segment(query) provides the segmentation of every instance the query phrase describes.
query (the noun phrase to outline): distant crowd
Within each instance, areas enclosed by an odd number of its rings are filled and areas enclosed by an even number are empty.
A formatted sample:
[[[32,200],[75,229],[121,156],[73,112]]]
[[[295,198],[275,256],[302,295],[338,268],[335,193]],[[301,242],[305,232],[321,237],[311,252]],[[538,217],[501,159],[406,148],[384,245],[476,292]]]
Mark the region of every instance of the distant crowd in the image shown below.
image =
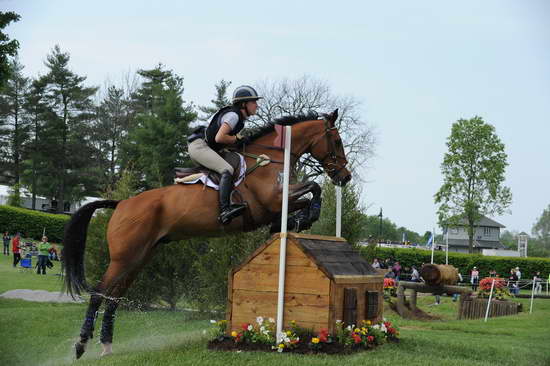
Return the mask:
[[[12,236],[7,231],[3,235],[3,254],[10,256],[10,249],[13,256],[13,268],[19,266],[32,269],[33,257],[36,257],[36,273],[39,274],[46,275],[46,268],[53,268],[53,264],[52,261],[59,261],[59,254],[56,245],[48,242],[48,238],[44,235],[39,243],[37,243],[31,240],[23,240],[19,231]]]
[[[397,281],[402,280],[406,280],[414,282],[423,282],[418,269],[414,265],[409,268],[407,267],[403,268],[399,262],[388,258],[384,261],[380,261],[376,257],[372,264],[373,268],[378,269],[386,269],[385,278],[391,278]],[[519,294],[522,278],[522,274],[519,267],[515,267],[510,270],[509,275],[502,277],[493,269],[488,272],[488,277],[495,278],[504,278],[511,293],[515,295]],[[463,276],[459,268],[458,278],[461,284],[469,283],[473,291],[477,291],[480,279],[480,272],[475,265],[467,276]],[[542,281],[550,283],[550,273],[546,281],[538,270],[531,281],[523,281],[527,284],[533,284],[535,294],[542,294]]]

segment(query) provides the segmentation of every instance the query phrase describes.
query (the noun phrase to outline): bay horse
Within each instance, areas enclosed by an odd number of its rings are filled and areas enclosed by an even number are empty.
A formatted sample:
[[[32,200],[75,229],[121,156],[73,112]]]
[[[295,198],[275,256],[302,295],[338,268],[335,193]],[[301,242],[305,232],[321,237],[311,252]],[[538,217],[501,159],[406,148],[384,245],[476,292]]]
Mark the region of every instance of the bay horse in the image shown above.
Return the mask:
[[[272,163],[254,169],[236,189],[247,207],[243,216],[234,219],[229,225],[223,226],[217,220],[219,213],[218,194],[214,189],[206,188],[201,184],[177,184],[143,192],[131,198],[119,201],[107,200],[92,202],[81,207],[71,218],[65,229],[63,254],[64,284],[65,290],[73,296],[89,290],[91,296],[75,350],[77,360],[84,353],[88,340],[93,337],[95,319],[101,303],[106,300],[100,338],[103,348],[102,356],[111,353],[115,313],[120,300],[148,260],[156,247],[166,241],[175,241],[189,238],[219,236],[234,232],[253,230],[280,219],[282,198],[283,148],[273,146],[278,134],[275,125],[269,124],[258,131],[242,149],[249,167],[255,164],[255,157],[263,154],[268,156]],[[346,167],[347,161],[341,139],[335,124],[338,114],[337,110],[319,119],[314,115],[285,117],[275,122],[292,126],[291,166],[304,154],[309,154],[319,162],[334,184],[344,186],[351,178],[351,173]],[[84,268],[84,255],[88,225],[95,210],[100,208],[115,209],[108,224],[107,233],[110,262],[100,282],[91,289],[86,282]],[[315,181],[290,185],[289,198],[289,212],[301,212],[300,220],[312,222],[318,219],[320,208],[320,187]],[[310,191],[314,197],[310,200],[301,197]],[[299,224],[298,230],[309,226]]]

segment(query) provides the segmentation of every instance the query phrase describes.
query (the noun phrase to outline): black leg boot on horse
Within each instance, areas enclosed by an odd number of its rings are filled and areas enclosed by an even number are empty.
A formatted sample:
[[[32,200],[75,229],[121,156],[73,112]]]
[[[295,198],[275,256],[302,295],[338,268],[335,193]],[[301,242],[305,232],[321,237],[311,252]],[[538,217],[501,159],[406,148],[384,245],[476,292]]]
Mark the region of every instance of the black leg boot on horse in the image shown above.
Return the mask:
[[[218,218],[220,223],[224,225],[228,225],[232,220],[234,218],[238,216],[243,212],[247,205],[241,204],[231,204],[230,198],[233,190],[233,178],[231,173],[227,171],[224,171],[221,176],[219,187],[220,214]]]

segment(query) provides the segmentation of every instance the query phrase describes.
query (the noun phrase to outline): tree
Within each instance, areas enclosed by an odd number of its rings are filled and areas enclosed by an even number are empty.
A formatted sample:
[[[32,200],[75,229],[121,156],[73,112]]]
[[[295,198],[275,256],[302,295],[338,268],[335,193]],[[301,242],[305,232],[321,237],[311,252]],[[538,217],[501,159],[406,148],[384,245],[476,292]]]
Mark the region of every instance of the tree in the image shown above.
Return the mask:
[[[163,65],[159,65],[155,68],[150,70],[141,70],[137,72],[144,80],[140,88],[133,94],[131,103],[136,113],[136,126],[130,132],[128,138],[123,145],[123,167],[132,165],[134,170],[139,172],[139,179],[141,188],[148,189],[170,184],[173,179],[173,169],[178,166],[185,166],[190,164],[186,149],[186,139],[189,132],[189,125],[197,116],[191,103],[184,103],[182,96],[184,90],[183,85],[183,79],[175,74],[170,70],[164,70]]]
[[[533,226],[532,231],[533,236],[540,244],[546,254],[546,256],[550,256],[550,204],[546,209],[544,209],[541,215]]]
[[[19,21],[20,17],[19,15],[13,12],[4,12],[0,11],[0,87],[2,87],[7,79],[10,72],[9,58],[8,56],[14,57],[17,53],[19,46],[19,42],[16,40],[10,40],[9,36],[1,31],[12,22],[16,22]]]
[[[10,62],[10,72],[8,78],[0,92],[0,118],[4,121],[5,127],[0,128],[0,134],[3,138],[1,142],[3,146],[8,146],[9,166],[13,184],[19,184],[21,175],[23,155],[23,147],[29,137],[28,132],[29,121],[24,108],[26,95],[29,87],[29,79],[22,75],[23,66],[16,59]]]
[[[94,155],[93,147],[89,144],[90,127],[94,114],[92,97],[98,89],[94,87],[86,87],[82,84],[87,78],[73,73],[69,68],[70,55],[63,52],[57,44],[48,56],[45,64],[50,71],[41,79],[45,86],[44,98],[51,113],[43,130],[43,136],[47,141],[47,150],[43,152],[49,167],[54,174],[51,174],[44,193],[50,197],[56,197],[59,203],[57,207],[58,212],[63,212],[65,200],[79,198],[86,194],[97,194],[98,189],[97,172],[89,166],[89,157]]]
[[[231,81],[225,81],[223,78],[219,83],[215,85],[216,93],[216,98],[211,100],[212,106],[202,106],[198,108],[204,115],[200,119],[204,121],[208,120],[220,109],[231,104],[231,100],[227,97],[228,89],[231,85]]]
[[[360,111],[360,102],[352,97],[338,96],[333,93],[328,83],[306,76],[293,80],[285,79],[277,81],[265,81],[258,84],[258,91],[264,98],[259,104],[257,118],[251,120],[251,124],[266,124],[281,116],[290,115],[306,114],[312,111],[320,113],[330,112],[337,108],[339,109],[339,117],[336,124],[342,137],[350,169],[355,170],[364,165],[373,155],[376,142],[374,131],[367,123]],[[304,155],[297,165],[297,175],[302,177],[306,180],[313,179],[324,174],[322,166],[309,155]]]
[[[357,185],[351,183],[342,188],[342,236],[351,244],[355,244],[360,240],[366,237],[365,229],[366,219],[364,212],[365,210],[360,203],[360,192]],[[312,225],[311,232],[314,234],[334,236],[336,227],[336,203],[335,186],[326,178],[322,186],[322,206],[319,220]]]
[[[473,239],[476,224],[483,215],[503,214],[511,203],[512,197],[511,190],[503,185],[505,178],[505,169],[508,164],[504,145],[496,134],[495,129],[492,125],[485,123],[482,118],[477,116],[470,119],[461,119],[453,124],[451,134],[447,140],[448,151],[445,155],[441,166],[444,182],[435,196],[435,203],[439,205],[438,210],[439,221],[442,226],[453,226],[459,224],[460,220],[464,220],[468,228],[469,244],[469,252],[473,253]]]

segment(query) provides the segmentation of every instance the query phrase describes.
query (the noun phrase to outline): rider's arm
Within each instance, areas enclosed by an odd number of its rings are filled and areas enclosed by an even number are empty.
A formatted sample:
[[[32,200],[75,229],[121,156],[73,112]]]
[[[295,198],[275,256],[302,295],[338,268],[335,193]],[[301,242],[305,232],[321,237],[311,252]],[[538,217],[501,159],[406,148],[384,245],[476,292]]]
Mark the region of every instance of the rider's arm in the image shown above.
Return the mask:
[[[215,139],[216,143],[223,144],[233,144],[237,142],[237,137],[235,136],[230,135],[232,129],[230,125],[224,122],[216,134]]]

